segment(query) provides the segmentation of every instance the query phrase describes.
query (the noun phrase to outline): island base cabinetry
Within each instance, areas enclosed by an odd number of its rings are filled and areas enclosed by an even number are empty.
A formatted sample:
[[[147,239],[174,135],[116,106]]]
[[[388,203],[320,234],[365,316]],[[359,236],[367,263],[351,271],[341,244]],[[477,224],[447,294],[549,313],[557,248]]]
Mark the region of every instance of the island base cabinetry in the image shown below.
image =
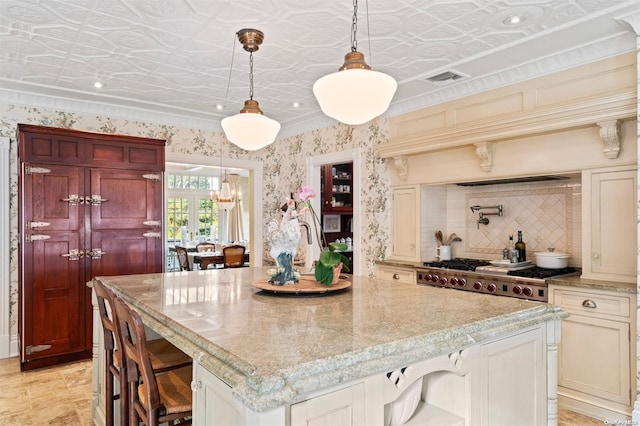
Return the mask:
[[[252,411],[235,397],[231,388],[196,361],[194,371],[194,425],[224,424],[229,425],[364,425],[477,425],[527,425],[556,424],[557,418],[555,351],[560,324],[556,320],[493,341],[471,346],[392,370],[303,396],[300,401],[261,412]]]
[[[562,341],[559,351],[559,364],[558,391],[560,405],[564,408],[604,420],[615,421],[623,421],[628,419],[632,411],[632,403],[635,396],[633,374],[635,370],[635,344],[631,344],[631,331],[635,321],[635,295],[611,291],[549,285],[550,302],[560,306],[572,314],[562,322]]]

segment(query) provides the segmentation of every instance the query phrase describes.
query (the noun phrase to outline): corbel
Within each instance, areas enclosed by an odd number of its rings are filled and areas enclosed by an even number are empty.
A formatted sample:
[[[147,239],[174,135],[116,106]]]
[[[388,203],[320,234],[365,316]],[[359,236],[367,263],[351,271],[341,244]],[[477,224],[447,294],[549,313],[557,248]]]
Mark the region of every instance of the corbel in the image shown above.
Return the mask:
[[[408,170],[409,166],[408,161],[408,157],[406,156],[396,156],[398,157],[393,157],[394,161],[394,164],[397,170],[399,178],[403,181],[406,181],[408,176]]]
[[[473,143],[476,148],[476,154],[480,160],[480,166],[482,170],[486,172],[490,172],[492,168],[493,164],[493,143],[489,142],[481,142],[477,143]]]
[[[603,152],[606,157],[610,159],[614,159],[618,157],[621,147],[620,137],[621,129],[620,131],[621,124],[621,120],[610,120],[608,121],[598,122],[597,124],[600,128],[599,134],[604,146]]]

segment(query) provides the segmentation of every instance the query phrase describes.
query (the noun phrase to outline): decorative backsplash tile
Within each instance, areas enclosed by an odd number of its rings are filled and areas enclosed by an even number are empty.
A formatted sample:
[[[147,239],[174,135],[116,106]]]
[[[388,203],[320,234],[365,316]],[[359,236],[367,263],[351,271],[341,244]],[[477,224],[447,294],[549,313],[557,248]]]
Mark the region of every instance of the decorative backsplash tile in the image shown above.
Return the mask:
[[[557,251],[571,254],[573,250],[573,214],[572,189],[565,187],[555,187],[525,190],[495,191],[466,194],[467,206],[477,205],[488,206],[503,205],[503,216],[487,216],[490,221],[488,225],[478,224],[479,212],[467,212],[465,233],[466,249],[468,253],[490,254],[500,259],[502,250],[507,244],[509,235],[513,235],[515,242],[517,238],[517,230],[523,230],[523,241],[527,244],[528,260],[532,260],[532,253],[552,247]]]
[[[534,260],[533,253],[553,247],[555,251],[569,253],[571,266],[580,267],[582,251],[581,228],[581,181],[579,175],[563,181],[478,186],[474,187],[463,187],[454,185],[423,187],[422,204],[422,245],[423,261],[433,260],[436,244],[433,234],[437,229],[448,235],[455,232],[463,240],[452,245],[453,256],[484,259],[501,259],[503,248],[508,244],[508,234],[513,234],[515,243],[518,229],[523,230],[523,240],[527,245],[528,260]],[[486,215],[490,222],[486,225],[477,223],[479,216],[478,212],[471,212],[470,207],[475,205],[486,206],[503,205],[503,216]],[[482,212],[497,212],[497,209],[487,209]],[[444,204],[442,198],[447,199]]]

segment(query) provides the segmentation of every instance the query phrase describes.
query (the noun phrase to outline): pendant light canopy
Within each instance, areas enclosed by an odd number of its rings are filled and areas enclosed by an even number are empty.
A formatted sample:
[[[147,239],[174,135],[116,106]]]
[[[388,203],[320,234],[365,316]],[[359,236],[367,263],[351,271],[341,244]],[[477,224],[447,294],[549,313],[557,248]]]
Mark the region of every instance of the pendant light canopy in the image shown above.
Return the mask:
[[[225,118],[221,121],[221,125],[228,140],[244,150],[253,151],[258,150],[274,142],[281,126],[278,122],[265,116],[261,110],[257,101],[253,100],[253,52],[257,51],[262,43],[264,35],[261,31],[254,29],[243,29],[237,32],[237,36],[244,49],[250,53],[250,99],[245,101],[244,105],[239,114]]]
[[[352,45],[351,51],[345,55],[345,62],[339,69],[339,71],[325,76],[316,81],[313,87],[314,94],[322,110],[326,115],[346,124],[353,125],[363,124],[384,113],[388,108],[397,88],[397,83],[390,75],[371,70],[369,65],[365,62],[363,53],[357,51],[357,41],[356,37],[357,23],[357,0],[354,0],[354,9],[351,38]]]

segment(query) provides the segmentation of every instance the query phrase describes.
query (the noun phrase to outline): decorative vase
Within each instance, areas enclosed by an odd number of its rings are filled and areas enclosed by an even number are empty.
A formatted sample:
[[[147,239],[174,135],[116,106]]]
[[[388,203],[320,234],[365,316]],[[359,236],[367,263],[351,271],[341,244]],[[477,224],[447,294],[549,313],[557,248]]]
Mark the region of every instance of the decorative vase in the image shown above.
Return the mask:
[[[339,263],[333,267],[333,278],[331,284],[332,285],[337,284],[340,278],[340,273],[342,269],[343,263],[341,262]]]
[[[275,285],[281,285],[294,284],[299,281],[300,275],[294,267],[293,264],[293,255],[288,252],[281,252],[276,259],[277,265],[275,269],[270,272],[271,277],[268,282]]]

